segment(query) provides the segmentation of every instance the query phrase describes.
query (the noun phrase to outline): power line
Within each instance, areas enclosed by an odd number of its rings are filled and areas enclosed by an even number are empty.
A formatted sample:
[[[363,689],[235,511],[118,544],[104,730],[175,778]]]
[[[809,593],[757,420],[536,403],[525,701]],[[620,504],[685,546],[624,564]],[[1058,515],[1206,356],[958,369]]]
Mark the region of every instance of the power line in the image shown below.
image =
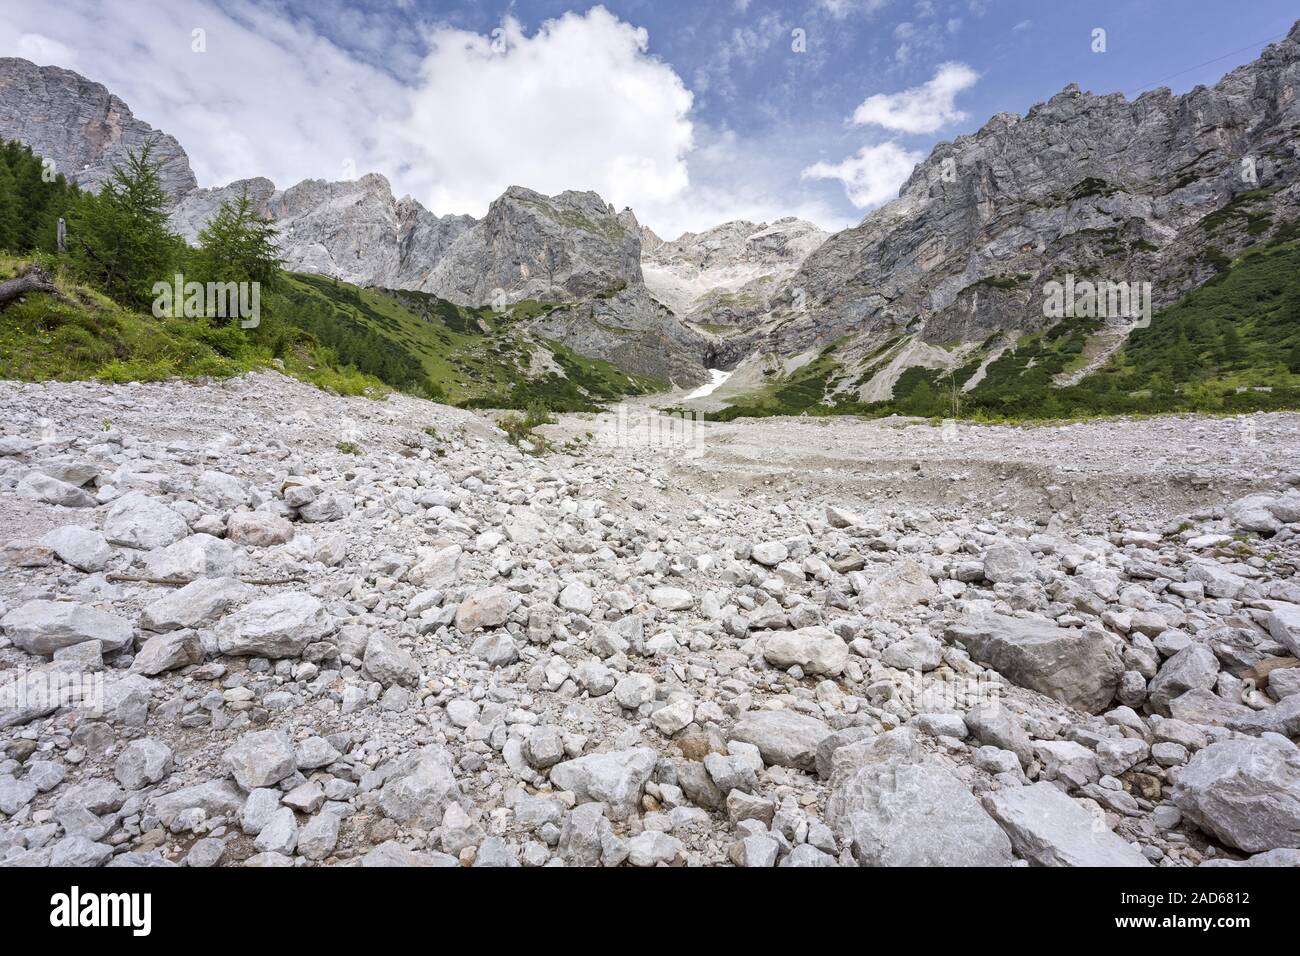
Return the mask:
[[[1228,58],[1278,41],[1287,37],[1289,33],[1284,33],[1274,37],[1254,43],[1177,72],[1158,80],[1143,85],[1133,89],[1129,95],[1133,96],[1164,84],[1169,80],[1194,71]]]

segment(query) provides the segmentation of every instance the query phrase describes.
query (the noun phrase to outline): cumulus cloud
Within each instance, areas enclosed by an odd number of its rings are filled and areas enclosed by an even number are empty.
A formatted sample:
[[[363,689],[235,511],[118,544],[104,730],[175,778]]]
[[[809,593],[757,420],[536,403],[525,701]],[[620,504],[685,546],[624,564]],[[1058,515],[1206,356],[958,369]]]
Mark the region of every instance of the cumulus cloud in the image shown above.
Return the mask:
[[[248,2],[117,0],[110,14],[99,0],[63,0],[63,15],[52,19],[34,5],[1,0],[0,51],[76,69],[123,97],[139,117],[176,136],[188,151],[201,185],[214,185],[262,174],[284,187],[306,178],[340,179],[374,170],[387,174],[399,194],[410,192],[435,211],[482,214],[490,201],[514,183],[552,193],[567,189],[594,189],[616,205],[658,202],[683,193],[689,185],[686,157],[692,147],[691,95],[669,65],[648,54],[648,35],[599,7],[546,22],[530,36],[510,17],[490,37],[438,25],[428,27],[418,71],[404,83],[327,39],[308,25]],[[192,30],[203,29],[207,52],[194,52]]]
[[[967,115],[955,107],[956,95],[977,82],[978,74],[965,64],[950,62],[939,66],[933,78],[922,85],[894,94],[874,94],[862,102],[853,113],[852,120],[856,125],[878,125],[893,131],[912,134],[926,134],[935,132],[947,124],[965,119]]]
[[[731,218],[764,219],[797,214],[830,228],[843,223],[844,211],[799,182],[798,134],[745,140],[710,129],[693,112],[692,94],[669,64],[655,56],[646,32],[599,7],[558,17],[528,31],[510,17],[486,36],[390,7],[387,26],[374,9],[340,25],[327,16],[339,0],[320,0],[312,16],[290,15],[284,5],[242,0],[115,0],[61,0],[58,18],[26,0],[0,0],[0,52],[75,70],[118,94],[139,118],[176,137],[187,151],[201,186],[265,175],[283,189],[309,177],[336,181],[378,171],[388,177],[397,196],[410,194],[436,213],[484,214],[489,203],[514,183],[552,194],[566,189],[595,190],[618,208],[627,205],[664,237],[704,229]],[[737,56],[752,58],[779,24],[739,36]],[[202,29],[207,52],[195,52],[193,30]],[[392,56],[382,58],[385,28],[393,37]]]
[[[882,144],[865,146],[855,154],[838,163],[818,162],[804,169],[801,175],[803,179],[827,179],[841,181],[848,199],[859,208],[875,206],[896,197],[899,188],[907,179],[916,165],[925,157],[923,153],[904,149],[894,142],[887,142]]]
[[[662,200],[681,194],[690,183],[685,157],[692,147],[691,94],[670,66],[648,55],[647,32],[623,22],[598,6],[584,15],[570,13],[546,23],[531,37],[510,17],[491,37],[445,27],[432,33],[429,51],[402,117],[383,124],[381,136],[402,179],[440,211],[479,211],[510,184],[521,184],[548,194],[567,189],[593,189],[618,207]]]

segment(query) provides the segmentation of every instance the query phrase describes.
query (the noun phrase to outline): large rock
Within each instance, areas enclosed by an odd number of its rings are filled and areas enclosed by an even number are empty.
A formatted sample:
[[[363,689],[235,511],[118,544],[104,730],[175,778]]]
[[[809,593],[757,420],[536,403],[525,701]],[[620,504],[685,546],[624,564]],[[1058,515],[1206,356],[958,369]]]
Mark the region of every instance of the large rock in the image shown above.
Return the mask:
[[[204,660],[205,653],[201,637],[191,629],[152,635],[137,651],[130,668],[131,673],[153,676],[168,671],[200,663]]]
[[[456,626],[463,633],[471,633],[480,628],[498,627],[506,622],[510,614],[519,602],[519,595],[501,586],[492,586],[472,593],[458,606],[455,617]]]
[[[40,543],[51,549],[62,562],[85,572],[92,573],[105,569],[112,556],[112,549],[101,532],[77,526],[64,526],[48,533],[40,539]]]
[[[149,738],[142,738],[131,741],[122,751],[115,764],[114,776],[125,790],[137,790],[160,782],[171,772],[173,765],[173,751],[160,741]]]
[[[387,816],[400,824],[432,829],[440,825],[447,806],[461,799],[461,792],[453,772],[451,755],[441,746],[431,745],[401,759],[383,787],[380,796],[380,807]]]
[[[1213,651],[1204,644],[1194,643],[1185,647],[1166,660],[1155,677],[1148,686],[1148,704],[1155,713],[1168,716],[1170,701],[1189,691],[1198,690],[1210,690],[1215,686],[1219,672],[1219,662]]]
[[[1018,685],[1032,689],[1074,708],[1094,713],[1104,710],[1114,697],[1123,669],[1121,656],[1105,634],[1097,629],[1080,631],[1061,628],[1042,618],[1014,618],[994,613],[971,615],[967,620],[948,629],[948,640],[961,642],[974,659],[992,668]]]
[[[396,684],[414,688],[420,680],[420,669],[411,654],[400,647],[392,638],[382,634],[376,633],[371,635],[366,645],[364,656],[364,667],[369,676],[386,686]]]
[[[831,782],[831,794],[827,805],[826,822],[842,839],[848,841],[860,866],[1006,866],[1012,862],[1011,842],[962,782],[951,772],[919,750],[912,731],[904,727],[863,743],[849,745],[839,753],[852,753],[851,759],[842,760]]]
[[[455,584],[458,580],[463,551],[459,545],[450,545],[439,548],[424,548],[417,550],[417,561],[407,574],[407,580],[414,585],[430,589],[446,589]]]
[[[550,771],[550,779],[553,787],[574,792],[579,802],[603,802],[609,806],[611,817],[620,818],[635,812],[638,808],[644,787],[655,767],[657,760],[655,752],[646,747],[592,754],[555,764]]]
[[[268,547],[289,542],[293,538],[295,533],[293,524],[284,517],[265,511],[238,511],[231,514],[227,520],[226,529],[227,536],[231,541],[252,547]]]
[[[833,732],[828,725],[816,718],[786,710],[751,710],[741,715],[729,735],[729,739],[737,740],[757,746],[765,764],[795,768],[811,773],[816,771],[817,746]]]
[[[1197,752],[1178,775],[1171,799],[1188,819],[1226,845],[1252,853],[1278,848],[1300,848],[1300,748],[1280,736],[1271,735],[1252,739],[1237,739],[1215,742]]]
[[[847,643],[826,627],[812,626],[790,631],[775,631],[762,640],[762,654],[769,664],[785,669],[798,664],[806,674],[834,677],[840,675],[848,661],[849,653]]]
[[[49,656],[61,648],[93,640],[100,641],[105,652],[123,649],[133,640],[134,632],[130,623],[110,613],[76,602],[33,600],[25,603],[0,619],[0,626],[15,646],[34,654]]]
[[[224,753],[224,762],[239,785],[246,791],[273,786],[294,773],[297,769],[294,747],[288,736],[283,730],[271,729],[246,733]]]
[[[939,596],[939,587],[922,566],[914,560],[906,559],[871,579],[855,574],[851,576],[854,588],[865,603],[904,608],[929,602]]]
[[[145,557],[145,569],[148,576],[164,580],[189,581],[206,577],[224,577],[236,573],[238,560],[233,548],[227,541],[204,533],[189,536],[166,547],[149,552]]]
[[[219,625],[218,646],[221,653],[236,656],[260,656],[272,658],[300,657],[308,645],[322,640],[337,630],[337,623],[317,598],[304,592],[288,592],[245,605],[227,616]]]
[[[148,605],[141,614],[140,624],[143,629],[158,632],[197,627],[215,622],[230,608],[248,601],[256,592],[254,588],[234,578],[210,577],[196,580]]]
[[[1266,603],[1269,609],[1265,616],[1265,625],[1273,638],[1287,648],[1293,656],[1300,657],[1300,605],[1282,601],[1271,601]]]
[[[151,810],[165,826],[170,827],[183,812],[196,809],[202,810],[209,817],[224,816],[230,819],[240,812],[247,797],[228,779],[214,779],[160,796],[155,797],[150,804]]]
[[[57,506],[73,508],[93,508],[97,503],[93,496],[77,486],[38,472],[32,472],[21,478],[16,487],[17,493],[29,499]]]
[[[984,577],[992,583],[1010,582],[1016,575],[1031,575],[1036,567],[1036,562],[1028,549],[1014,543],[1001,543],[990,548],[984,557],[983,565]]]
[[[353,496],[345,492],[332,491],[323,493],[298,509],[298,515],[301,520],[311,523],[323,523],[341,520],[353,512],[356,504]]]
[[[105,520],[104,535],[109,542],[139,549],[164,548],[190,535],[189,526],[183,517],[158,499],[139,492],[131,492],[118,499],[111,507]]]
[[[1051,783],[1039,782],[1030,786],[1006,788],[984,796],[984,807],[1008,834],[1017,853],[1033,865],[1057,867],[1143,867],[1151,865],[1137,848],[1107,829],[1085,808]]]

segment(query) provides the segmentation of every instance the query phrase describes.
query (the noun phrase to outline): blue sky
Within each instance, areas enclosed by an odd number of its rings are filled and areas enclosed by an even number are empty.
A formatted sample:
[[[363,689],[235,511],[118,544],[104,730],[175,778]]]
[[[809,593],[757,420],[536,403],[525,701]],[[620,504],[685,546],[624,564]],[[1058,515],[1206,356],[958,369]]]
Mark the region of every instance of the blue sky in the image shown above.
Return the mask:
[[[483,213],[489,200],[513,182],[541,189],[594,188],[668,237],[727,219],[802,215],[830,228],[844,227],[893,194],[913,163],[939,141],[975,130],[996,111],[1022,112],[1072,82],[1095,92],[1136,93],[1163,84],[1179,92],[1217,79],[1286,33],[1300,12],[1294,0],[1163,0],[1048,2],[1041,0],[606,0],[601,7],[548,0],[453,2],[443,0],[4,0],[0,0],[0,52],[68,66],[106,84],[142,117],[181,139],[204,186],[262,173],[283,187],[305,177],[337,179],[376,170],[439,213]],[[192,50],[194,29],[204,30],[204,56]],[[1105,53],[1092,51],[1096,28],[1105,30]]]

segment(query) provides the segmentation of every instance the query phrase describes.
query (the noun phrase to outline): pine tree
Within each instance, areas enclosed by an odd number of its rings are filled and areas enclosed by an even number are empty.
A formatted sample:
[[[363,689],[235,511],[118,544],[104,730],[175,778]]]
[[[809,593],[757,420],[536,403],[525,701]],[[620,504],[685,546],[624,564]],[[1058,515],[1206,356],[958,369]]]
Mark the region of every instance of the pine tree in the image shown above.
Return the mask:
[[[87,195],[77,205],[69,226],[70,249],[76,269],[114,298],[127,305],[143,306],[152,300],[151,288],[154,282],[170,280],[169,274],[182,253],[183,241],[168,228],[168,201],[159,176],[160,163],[152,159],[152,144],[146,143],[139,151],[130,151],[124,164],[114,164],[112,174],[97,195]]]
[[[18,241],[19,231],[19,205],[16,179],[4,157],[0,155],[0,249],[15,253],[21,252]]]
[[[200,246],[193,263],[201,281],[233,282],[259,282],[266,293],[275,286],[281,265],[276,242],[276,228],[270,220],[259,217],[246,189],[236,201],[223,203],[217,213],[199,235]]]

